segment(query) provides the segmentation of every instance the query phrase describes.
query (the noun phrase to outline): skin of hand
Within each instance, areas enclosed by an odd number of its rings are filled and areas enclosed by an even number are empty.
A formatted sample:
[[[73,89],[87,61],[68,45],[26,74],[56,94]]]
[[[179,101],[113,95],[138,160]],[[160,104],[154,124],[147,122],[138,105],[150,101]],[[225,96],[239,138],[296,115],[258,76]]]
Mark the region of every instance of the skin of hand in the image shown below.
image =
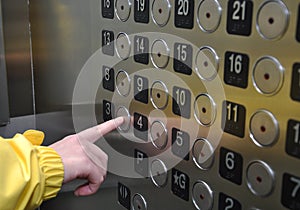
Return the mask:
[[[61,156],[64,167],[64,182],[62,183],[67,183],[75,179],[85,179],[89,182],[79,187],[73,192],[77,196],[85,196],[90,195],[96,193],[100,186],[103,182],[105,178],[107,171],[107,166],[108,158],[107,154],[94,144],[98,139],[115,129],[124,123],[124,118],[119,117],[83,131],[77,134],[72,135],[68,136],[61,140],[49,146],[52,148]]]

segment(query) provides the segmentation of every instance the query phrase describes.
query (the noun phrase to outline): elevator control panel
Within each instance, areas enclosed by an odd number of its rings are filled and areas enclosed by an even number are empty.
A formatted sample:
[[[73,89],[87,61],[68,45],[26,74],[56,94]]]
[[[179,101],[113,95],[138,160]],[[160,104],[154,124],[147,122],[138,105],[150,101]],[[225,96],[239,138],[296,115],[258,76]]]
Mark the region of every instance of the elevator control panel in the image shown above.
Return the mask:
[[[97,98],[102,105],[103,122],[122,115],[126,122],[117,129],[123,139],[113,148],[121,157],[112,163],[112,171],[123,177],[116,188],[116,201],[121,209],[136,210],[148,209],[153,210],[164,209],[235,210],[300,209],[300,53],[300,0],[295,0],[101,0],[99,12],[99,47],[102,59],[98,73],[102,76]]]

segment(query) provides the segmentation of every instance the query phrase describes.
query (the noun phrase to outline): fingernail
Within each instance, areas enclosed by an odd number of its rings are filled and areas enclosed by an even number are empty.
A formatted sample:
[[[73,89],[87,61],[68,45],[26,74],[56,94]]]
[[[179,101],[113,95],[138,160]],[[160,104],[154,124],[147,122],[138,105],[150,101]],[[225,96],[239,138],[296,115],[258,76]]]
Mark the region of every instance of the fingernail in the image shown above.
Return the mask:
[[[125,117],[119,117],[115,119],[115,122],[118,126],[119,125],[123,124],[125,119],[123,118]]]

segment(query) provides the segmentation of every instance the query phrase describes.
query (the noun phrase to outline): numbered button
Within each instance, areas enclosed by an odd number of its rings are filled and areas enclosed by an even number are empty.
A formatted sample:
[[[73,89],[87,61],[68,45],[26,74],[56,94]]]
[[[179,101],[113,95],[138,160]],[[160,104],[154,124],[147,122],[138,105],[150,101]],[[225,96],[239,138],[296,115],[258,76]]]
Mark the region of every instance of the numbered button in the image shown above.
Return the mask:
[[[192,46],[188,44],[179,43],[175,43],[174,48],[174,56],[173,67],[175,72],[182,73],[182,74],[191,75],[192,73],[192,67],[193,51]]]
[[[254,85],[258,92],[268,95],[272,95],[278,92],[282,86],[284,74],[284,69],[280,63],[279,62],[279,61],[272,57],[263,57],[256,62],[253,72],[253,79]]]
[[[103,54],[109,55],[112,56],[114,55],[114,33],[113,31],[103,30],[102,33],[102,50]]]
[[[241,210],[242,208],[241,204],[240,203],[240,202],[233,198],[221,192],[219,195],[219,206],[218,210]]]
[[[229,51],[225,53],[224,76],[224,81],[226,84],[242,88],[247,88],[248,84],[249,61],[249,55],[240,53],[232,52]]]
[[[212,98],[209,95],[205,94],[200,94],[196,99],[194,105],[194,115],[198,123],[205,126],[209,126],[213,124],[215,120],[216,114],[216,105]]]
[[[131,80],[127,72],[123,70],[121,70],[117,73],[116,80],[116,84],[117,90],[120,95],[125,97],[129,95],[131,83]]]
[[[283,35],[287,28],[289,20],[289,12],[287,8],[283,2],[279,1],[272,0],[266,2],[262,4],[259,10],[257,18],[257,26],[258,30],[262,37],[266,38],[267,39],[275,39],[280,37]]]
[[[134,19],[136,22],[143,23],[149,23],[149,8],[150,0],[135,0],[134,3]]]
[[[136,100],[143,103],[148,104],[148,95],[149,89],[148,91],[149,85],[149,83],[148,78],[136,75],[134,77],[134,96],[135,100]]]
[[[198,52],[196,58],[196,71],[199,77],[204,80],[209,80],[207,81],[213,80],[216,76],[218,72],[219,64],[219,58],[216,53],[212,48],[208,47],[202,47]]]
[[[299,3],[298,10],[298,15],[297,26],[296,35],[296,39],[299,43],[300,41],[300,5]]]
[[[152,123],[150,127],[150,136],[152,144],[158,149],[162,150],[163,149],[166,147],[168,140],[167,130],[165,125],[161,122],[160,121],[156,121]]]
[[[190,141],[190,137],[188,133],[183,131],[176,128],[173,128],[172,131],[172,150],[173,154],[180,158],[185,160],[189,160]]]
[[[131,49],[131,45],[128,35],[124,33],[119,33],[116,42],[116,50],[119,57],[124,60],[128,58],[130,54]]]
[[[299,158],[300,158],[300,122],[295,120],[289,120],[288,123],[288,125],[286,137],[286,144],[285,149],[287,153],[288,154],[294,157]]]
[[[146,178],[149,176],[148,171],[149,164],[148,163],[148,155],[145,153],[139,150],[135,149],[134,152],[134,156],[135,160],[134,164],[134,168],[137,173]]]
[[[169,48],[164,40],[155,40],[153,44],[151,50],[151,58],[153,65],[157,68],[164,68],[168,65],[170,52]]]
[[[149,62],[149,39],[147,37],[139,36],[135,36],[134,39],[134,58],[135,62],[147,65]]]
[[[250,135],[255,144],[259,146],[270,146],[274,144],[278,140],[279,134],[279,126],[277,121],[275,117],[268,111],[262,110],[257,112],[251,117],[250,124]]]
[[[103,118],[104,122],[108,121],[112,119],[113,119],[112,113],[114,113],[114,105],[110,102],[111,101],[103,100]]]
[[[250,190],[250,191],[256,195],[264,197],[270,195],[273,190],[275,180],[274,173],[270,167],[265,163],[260,161],[251,162],[247,169],[247,183]]]
[[[157,25],[161,27],[166,25],[170,17],[171,6],[169,0],[154,0],[154,1],[152,5],[152,16],[153,20]]]
[[[123,106],[122,106],[118,108],[116,112],[116,117],[123,117],[124,119],[124,123],[120,126],[117,128],[122,132],[127,132],[129,130],[131,123],[131,119],[128,109]]]
[[[213,192],[207,183],[204,183],[206,182],[198,180],[194,185],[192,191],[193,198],[193,202],[195,206],[198,210],[211,210],[213,205]]]
[[[167,169],[165,165],[161,160],[157,159],[156,159],[151,163],[150,174],[152,182],[156,185],[154,186],[156,186],[160,188],[165,186],[167,182],[168,175],[167,173]]]
[[[240,154],[222,147],[221,146],[220,153],[220,157],[219,172],[221,176],[222,177],[238,185],[241,185],[242,181],[243,163],[243,159],[241,155]]]
[[[174,86],[173,89],[173,100],[172,107],[173,113],[179,116],[181,116],[188,119],[190,118],[191,108],[191,94],[189,90],[184,88]]]
[[[102,17],[105,18],[113,19],[114,17],[114,0],[103,0],[101,1],[102,3]]]
[[[202,31],[210,33],[214,32],[218,27],[220,23],[221,17],[222,9],[218,1],[219,0],[204,0],[199,4],[198,13],[198,23]]]
[[[193,156],[193,160],[197,166],[201,169],[205,170],[209,169],[213,165],[214,159],[214,150],[209,141],[205,139],[198,139],[194,144],[192,150]]]
[[[145,199],[142,195],[138,194],[135,194],[133,198],[132,204],[133,206],[133,210],[147,210],[147,204]]]
[[[229,101],[225,101],[223,102],[222,121],[222,126],[224,130],[224,132],[243,138],[245,134],[245,125],[246,113],[246,109],[243,105],[234,103]]]
[[[118,186],[118,200],[119,204],[126,208],[128,210],[130,210],[131,206],[131,193],[130,189],[126,186],[122,184],[119,181]]]
[[[130,0],[116,0],[115,7],[116,14],[118,18],[118,19],[124,22],[128,20],[131,10],[131,4]]]
[[[251,34],[252,24],[253,6],[253,2],[250,0],[229,0],[228,2],[228,6],[227,11],[228,9],[227,18],[227,32],[230,34],[245,36],[249,36]]]
[[[172,169],[172,185],[171,189],[173,193],[173,194],[186,201],[190,200],[189,199],[189,184],[190,180],[187,174],[184,173],[176,169]]]
[[[145,116],[138,113],[134,113],[134,134],[136,137],[141,139],[145,141],[146,143],[148,140],[148,118]]]
[[[286,172],[283,176],[282,186],[281,203],[286,207],[289,209],[294,210],[298,210],[300,206],[300,177],[295,176],[287,173]]]
[[[175,25],[176,27],[181,28],[192,29],[194,25],[194,0],[175,0]]]
[[[291,98],[296,101],[299,101],[300,103],[300,63],[295,63],[293,66],[292,78],[291,93]]]
[[[163,82],[159,81],[157,81],[153,83],[150,91],[150,98],[153,105],[156,109],[165,109],[168,103],[168,101],[169,95],[168,90],[166,86]]]
[[[114,73],[114,69],[106,66],[103,66],[102,71],[103,77],[102,84],[104,89],[114,92],[115,88]]]

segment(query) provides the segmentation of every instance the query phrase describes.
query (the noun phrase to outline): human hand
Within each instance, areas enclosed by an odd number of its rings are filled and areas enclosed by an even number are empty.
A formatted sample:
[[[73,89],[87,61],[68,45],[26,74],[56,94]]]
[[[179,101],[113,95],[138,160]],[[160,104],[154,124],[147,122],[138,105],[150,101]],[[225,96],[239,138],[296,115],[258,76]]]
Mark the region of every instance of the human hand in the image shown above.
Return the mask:
[[[119,126],[124,123],[124,118],[120,117],[85,130],[77,134],[72,135],[68,136],[61,140],[49,146],[52,148],[61,156],[64,167],[64,184],[78,178],[81,179],[87,179],[88,183],[78,187],[74,193],[77,196],[84,196],[94,194],[98,189],[104,180],[106,175],[107,169],[107,164],[108,158],[107,154],[94,144],[99,138],[115,129]]]

